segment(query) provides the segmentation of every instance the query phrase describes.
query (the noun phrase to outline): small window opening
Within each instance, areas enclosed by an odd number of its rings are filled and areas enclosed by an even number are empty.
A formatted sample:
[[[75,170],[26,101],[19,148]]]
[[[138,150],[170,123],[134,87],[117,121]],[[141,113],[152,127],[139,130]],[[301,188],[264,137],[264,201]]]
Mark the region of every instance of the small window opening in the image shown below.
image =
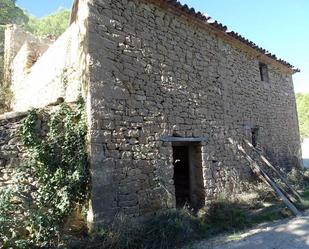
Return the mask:
[[[269,82],[268,68],[266,64],[262,63],[259,63],[259,69],[260,73],[261,81]]]
[[[252,136],[252,144],[255,148],[257,147],[258,139],[258,133],[259,129],[260,128],[256,127],[251,130]]]

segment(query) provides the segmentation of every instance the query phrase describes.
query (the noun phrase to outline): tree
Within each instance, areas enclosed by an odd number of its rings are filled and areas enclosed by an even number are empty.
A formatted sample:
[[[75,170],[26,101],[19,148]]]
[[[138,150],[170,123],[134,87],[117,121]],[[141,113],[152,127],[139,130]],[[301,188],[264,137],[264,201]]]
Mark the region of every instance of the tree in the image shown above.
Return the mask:
[[[70,15],[70,11],[66,9],[61,9],[56,12],[40,19],[38,19],[32,16],[29,17],[29,21],[26,27],[28,31],[38,36],[52,35],[57,37],[61,35],[66,29],[68,26],[69,19]]]
[[[28,19],[28,17],[24,12],[23,10],[16,6],[15,1],[11,0],[0,0],[0,25],[4,25],[12,23],[19,24],[27,23]]]
[[[297,107],[298,113],[299,122],[300,132],[302,138],[306,138],[309,137],[309,94],[296,94]]]

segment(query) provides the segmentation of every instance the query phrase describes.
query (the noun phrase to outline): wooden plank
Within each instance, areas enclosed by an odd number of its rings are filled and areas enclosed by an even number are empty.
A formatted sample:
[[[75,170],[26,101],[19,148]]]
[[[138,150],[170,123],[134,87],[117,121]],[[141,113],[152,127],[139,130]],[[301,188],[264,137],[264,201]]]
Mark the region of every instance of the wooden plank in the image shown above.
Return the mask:
[[[301,216],[301,214],[298,210],[294,205],[285,195],[276,184],[268,175],[267,173],[262,170],[259,166],[246,152],[241,145],[238,145],[238,149],[243,153],[250,164],[250,166],[253,170],[255,172],[261,176],[273,189],[276,193],[287,206],[292,212],[295,216]]]
[[[288,188],[296,198],[297,199],[300,201],[302,201],[302,199],[295,189],[292,187],[276,168],[255,148],[254,147],[249,141],[245,140],[244,140],[247,145],[255,152],[259,155],[261,159],[268,167],[274,171],[281,180]]]

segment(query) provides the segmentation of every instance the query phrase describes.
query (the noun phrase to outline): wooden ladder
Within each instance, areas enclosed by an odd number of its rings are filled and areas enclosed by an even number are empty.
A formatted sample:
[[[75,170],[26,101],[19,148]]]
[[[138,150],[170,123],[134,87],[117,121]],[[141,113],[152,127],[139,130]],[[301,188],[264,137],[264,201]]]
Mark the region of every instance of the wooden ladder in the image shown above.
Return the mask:
[[[275,174],[282,182],[285,186],[290,192],[292,196],[291,197],[295,199],[297,201],[302,201],[302,199],[301,197],[294,188],[290,185],[286,179],[275,166],[272,165],[267,158],[260,153],[249,141],[244,139],[244,143],[255,153],[257,154],[260,159],[261,163],[262,163],[267,166],[270,170],[275,173]],[[287,194],[290,196],[288,193]]]
[[[246,151],[241,144],[237,144],[237,147],[239,151],[243,154],[249,163],[250,167],[254,173],[255,173],[265,182],[272,187],[272,188],[279,197],[286,205],[292,212],[296,217],[301,216],[301,213],[296,207],[291,200],[288,193],[287,193],[276,184],[270,175],[267,174],[259,165]],[[251,150],[258,154],[258,155],[263,163],[276,173],[276,174],[282,181],[295,197],[295,199],[301,200],[301,198],[297,192],[290,186],[286,180],[272,164],[263,156],[254,147],[249,141],[245,140],[244,141],[245,145],[248,145]],[[234,144],[233,140],[229,139],[232,144]]]

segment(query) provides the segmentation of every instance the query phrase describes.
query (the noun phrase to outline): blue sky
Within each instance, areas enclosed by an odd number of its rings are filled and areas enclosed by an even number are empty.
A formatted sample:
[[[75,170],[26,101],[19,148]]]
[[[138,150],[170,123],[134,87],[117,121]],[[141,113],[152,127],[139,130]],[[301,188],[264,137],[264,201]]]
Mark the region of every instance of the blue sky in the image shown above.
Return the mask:
[[[296,92],[309,92],[309,0],[214,0],[181,0],[181,2],[187,4],[195,9],[207,14],[226,25],[229,29],[237,32],[297,67],[301,68],[302,72],[294,75],[294,83]],[[41,17],[55,11],[60,7],[70,8],[72,0],[50,0],[44,1],[40,0],[17,0],[18,5],[37,17]]]
[[[72,0],[17,0],[17,2],[16,2],[18,6],[24,9],[29,13],[37,17],[42,17],[46,15],[56,11],[61,7],[67,8],[71,8],[72,2]]]

